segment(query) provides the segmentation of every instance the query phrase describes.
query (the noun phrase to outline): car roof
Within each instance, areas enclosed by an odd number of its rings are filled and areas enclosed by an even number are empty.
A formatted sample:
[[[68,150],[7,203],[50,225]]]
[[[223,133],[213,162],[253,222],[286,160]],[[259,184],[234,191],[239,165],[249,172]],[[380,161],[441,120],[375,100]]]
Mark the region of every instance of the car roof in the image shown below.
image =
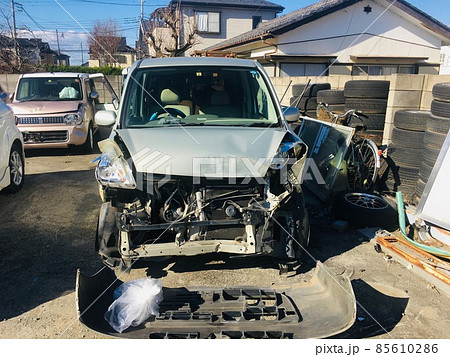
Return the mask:
[[[255,61],[243,59],[224,58],[210,57],[172,57],[168,58],[158,58],[144,59],[138,64],[138,68],[158,67],[173,66],[220,66],[243,67],[249,67],[253,68],[257,67]]]
[[[43,77],[56,77],[61,78],[68,77],[66,78],[81,77],[89,77],[89,74],[85,73],[67,72],[44,72],[40,73],[34,73],[24,74],[20,77],[25,78],[38,77],[36,78]]]

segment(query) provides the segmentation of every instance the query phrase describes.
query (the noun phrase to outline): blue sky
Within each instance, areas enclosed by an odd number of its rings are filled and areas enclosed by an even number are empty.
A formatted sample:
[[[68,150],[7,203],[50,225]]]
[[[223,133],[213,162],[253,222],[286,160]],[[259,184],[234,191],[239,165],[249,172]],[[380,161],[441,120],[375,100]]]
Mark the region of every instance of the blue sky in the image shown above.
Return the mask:
[[[22,30],[22,37],[31,37],[30,30],[38,37],[51,44],[52,48],[56,48],[56,29],[60,34],[60,45],[61,51],[70,55],[72,64],[76,65],[81,63],[82,45],[84,62],[88,59],[85,29],[89,31],[96,20],[115,19],[123,31],[123,35],[127,37],[128,44],[133,47],[138,31],[138,22],[140,11],[140,0],[134,0],[19,0],[15,0],[22,5],[24,11],[17,11],[16,16],[17,27]],[[409,2],[445,24],[450,26],[450,0],[409,0]],[[284,13],[290,12],[299,8],[312,4],[315,0],[271,0],[285,7]],[[167,4],[168,0],[144,0],[144,15],[148,16],[155,8]],[[11,12],[10,0],[0,0],[0,11],[9,16]],[[4,23],[4,17],[0,12],[0,23]],[[19,4],[17,10],[21,9]],[[68,14],[72,15],[72,19]]]

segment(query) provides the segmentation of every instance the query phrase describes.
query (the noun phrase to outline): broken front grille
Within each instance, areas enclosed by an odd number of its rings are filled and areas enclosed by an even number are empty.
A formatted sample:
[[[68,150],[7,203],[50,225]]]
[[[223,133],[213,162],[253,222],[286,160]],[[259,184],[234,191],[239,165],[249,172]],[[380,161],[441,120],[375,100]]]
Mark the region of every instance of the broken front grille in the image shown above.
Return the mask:
[[[64,142],[68,141],[68,131],[64,130],[65,131],[53,131],[31,132],[24,132],[23,134],[25,143],[43,143],[60,142]]]
[[[30,125],[41,124],[60,124],[64,123],[64,117],[62,116],[56,116],[52,117],[19,117],[18,120],[18,124]]]

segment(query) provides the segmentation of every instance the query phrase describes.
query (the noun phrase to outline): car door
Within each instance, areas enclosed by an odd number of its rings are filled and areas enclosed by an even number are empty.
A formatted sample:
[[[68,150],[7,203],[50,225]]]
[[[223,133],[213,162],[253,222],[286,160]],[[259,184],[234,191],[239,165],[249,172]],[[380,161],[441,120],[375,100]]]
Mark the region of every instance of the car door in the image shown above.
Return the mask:
[[[117,112],[118,109],[119,99],[111,85],[105,76],[101,72],[96,74],[90,74],[89,77],[91,84],[99,94],[99,98],[95,102],[95,113],[99,110],[113,110]]]
[[[2,102],[0,102],[0,181],[2,180],[5,172],[5,170],[9,163],[10,141],[7,137],[7,129],[10,121],[9,112],[9,108]]]

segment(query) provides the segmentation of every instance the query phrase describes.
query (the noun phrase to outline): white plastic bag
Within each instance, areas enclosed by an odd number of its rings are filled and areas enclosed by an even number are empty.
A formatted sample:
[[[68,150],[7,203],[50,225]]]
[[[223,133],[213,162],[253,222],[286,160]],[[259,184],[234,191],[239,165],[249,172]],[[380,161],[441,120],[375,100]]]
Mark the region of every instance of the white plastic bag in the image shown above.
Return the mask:
[[[151,278],[142,278],[124,283],[115,289],[114,294],[114,301],[109,307],[104,316],[107,322],[111,325],[113,329],[120,333],[130,326],[138,326],[152,315],[159,316],[159,308],[158,304],[162,301],[163,297],[161,281]]]

